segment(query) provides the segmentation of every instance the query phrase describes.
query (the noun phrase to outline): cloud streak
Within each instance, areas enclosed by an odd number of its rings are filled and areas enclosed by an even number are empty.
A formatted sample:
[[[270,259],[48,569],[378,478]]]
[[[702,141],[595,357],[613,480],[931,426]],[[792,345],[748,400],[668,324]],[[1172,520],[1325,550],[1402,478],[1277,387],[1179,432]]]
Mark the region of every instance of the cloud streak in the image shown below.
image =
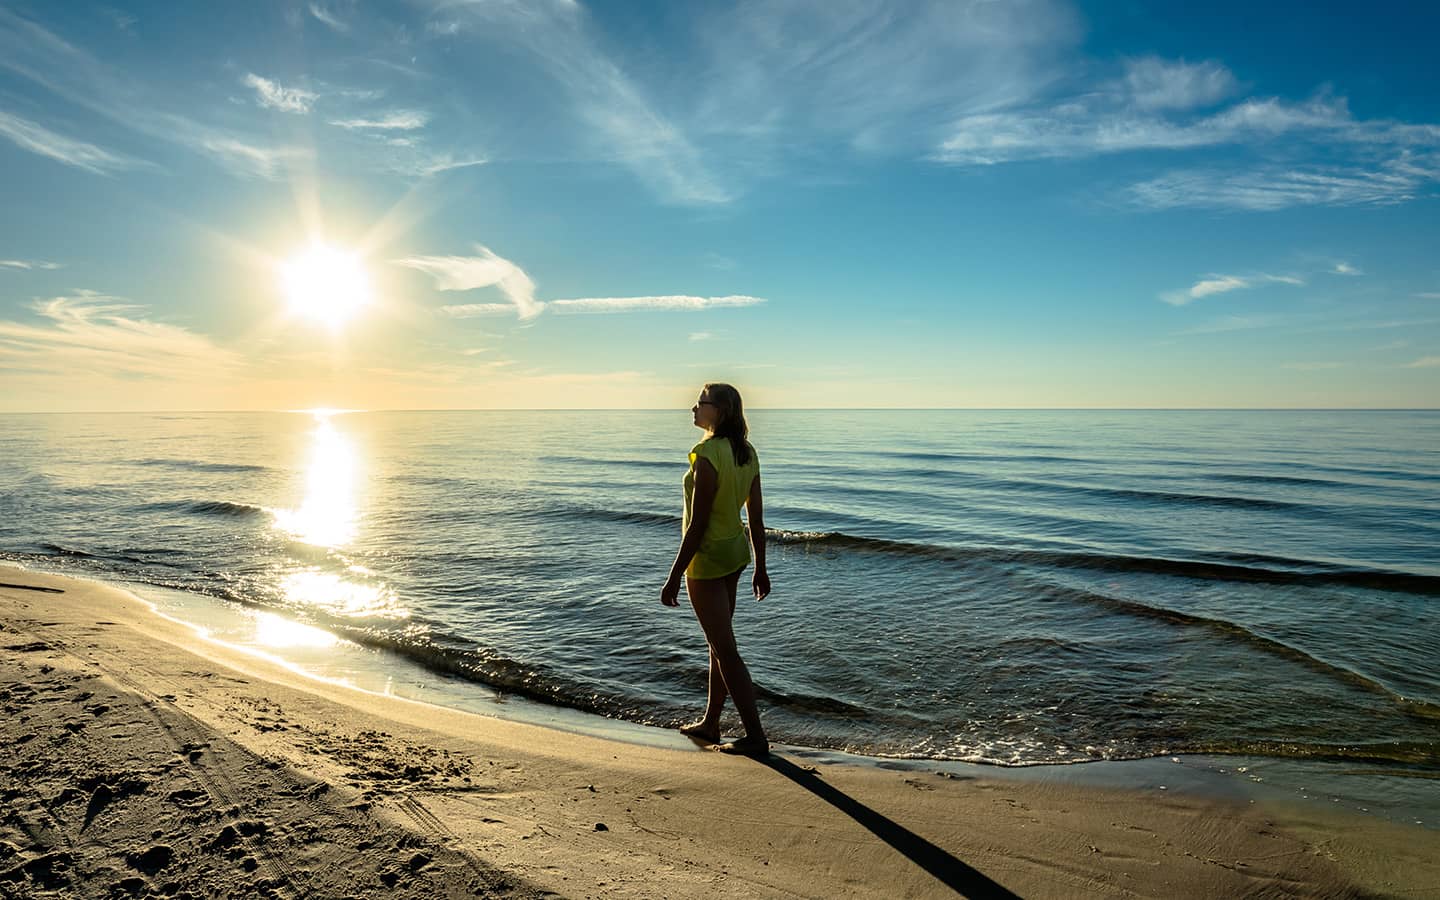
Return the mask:
[[[610,313],[640,311],[695,311],[719,308],[747,307],[765,303],[763,298],[741,295],[714,297],[703,297],[683,295],[665,295],[659,296],[566,299],[550,301],[545,305],[558,314],[583,313]]]
[[[560,86],[583,127],[580,133],[597,142],[601,155],[627,167],[666,200],[677,204],[707,205],[728,203],[732,196],[706,164],[701,153],[678,124],[656,108],[645,93],[599,45],[584,7],[569,0],[537,0],[525,4],[501,3],[433,4],[437,12],[443,10],[448,20],[430,23],[430,31],[445,37],[470,35],[502,43],[509,50],[519,49],[529,54],[552,81]]]
[[[49,261],[33,260],[0,260],[0,269],[35,270],[54,270],[62,268],[61,264]]]
[[[46,323],[39,325],[0,320],[0,367],[68,376],[84,374],[167,379],[194,377],[212,378],[240,367],[240,356],[213,343],[208,337],[172,325],[136,318],[133,314],[143,307],[95,291],[81,290],[69,295],[36,302],[33,309]]]
[[[1130,185],[1121,193],[1130,204],[1151,209],[1216,208],[1268,211],[1295,206],[1404,203],[1440,177],[1440,126],[1354,118],[1344,98],[1321,94],[1299,103],[1275,97],[1251,97],[1214,109],[1237,89],[1236,79],[1220,62],[1191,63],[1148,57],[1126,62],[1123,77],[1048,104],[1017,105],[959,117],[931,156],[934,161],[959,166],[991,166],[1028,160],[1081,158],[1121,153],[1189,151],[1227,146],[1246,148],[1262,158],[1237,167],[1182,168]],[[1329,164],[1298,164],[1267,161],[1264,156],[1279,147],[1292,157],[1297,147],[1325,154]]]
[[[594,298],[573,298],[542,301],[536,299],[536,285],[521,267],[484,246],[476,244],[477,256],[417,256],[394,260],[394,264],[431,275],[437,289],[443,291],[466,291],[490,287],[496,287],[509,301],[446,305],[439,309],[442,314],[457,318],[515,315],[522,320],[531,320],[548,310],[554,314],[599,314],[644,311],[696,311],[720,308],[747,307],[765,303],[765,299],[744,295],[705,297],[686,295],[666,295]]]
[[[499,256],[485,246],[476,244],[477,255],[472,257],[452,256],[418,256],[395,260],[395,264],[429,274],[433,278],[437,289],[443,291],[465,291],[494,286],[508,299],[509,304],[475,304],[445,308],[449,315],[482,315],[513,312],[523,320],[532,319],[540,314],[545,305],[535,300],[535,283],[519,266]],[[456,309],[469,311],[456,314]]]
[[[66,165],[101,175],[107,175],[114,171],[136,167],[136,162],[87,142],[65,137],[31,121],[0,111],[0,135],[26,150],[53,159]]]
[[[1299,286],[1304,285],[1303,279],[1293,276],[1261,274],[1252,276],[1212,275],[1195,283],[1190,288],[1163,292],[1158,298],[1173,306],[1184,306],[1198,299],[1218,294],[1270,284],[1280,283]]]
[[[259,105],[266,108],[295,113],[308,113],[318,98],[318,94],[303,89],[282,87],[279,83],[249,72],[241,82],[254,90]]]
[[[421,111],[400,110],[390,112],[375,118],[357,118],[333,120],[329,124],[349,130],[414,130],[423,128],[428,123],[429,115]]]

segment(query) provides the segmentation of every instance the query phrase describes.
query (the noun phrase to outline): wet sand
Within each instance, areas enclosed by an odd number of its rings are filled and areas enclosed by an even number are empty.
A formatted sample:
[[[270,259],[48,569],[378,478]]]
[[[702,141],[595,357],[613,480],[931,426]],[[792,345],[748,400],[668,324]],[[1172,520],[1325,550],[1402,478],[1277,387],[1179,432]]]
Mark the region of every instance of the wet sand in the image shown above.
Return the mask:
[[[307,677],[279,663],[210,641],[117,588],[0,566],[0,602],[0,747],[0,896],[262,896],[873,897],[1021,896],[1025,897],[1440,896],[1440,833],[1356,815],[1190,792],[1104,788],[1037,778],[962,776],[831,763],[781,749],[766,762],[606,740],[370,694]]]

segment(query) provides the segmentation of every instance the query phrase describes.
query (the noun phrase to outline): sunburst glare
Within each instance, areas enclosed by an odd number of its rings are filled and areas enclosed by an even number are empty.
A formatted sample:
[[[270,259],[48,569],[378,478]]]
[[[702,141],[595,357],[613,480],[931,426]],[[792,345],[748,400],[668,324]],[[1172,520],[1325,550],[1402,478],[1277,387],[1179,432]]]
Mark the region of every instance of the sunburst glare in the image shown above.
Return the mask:
[[[371,302],[371,288],[368,274],[359,255],[322,243],[316,243],[297,254],[280,267],[281,282],[291,311],[295,314],[315,321],[333,330],[338,330]]]

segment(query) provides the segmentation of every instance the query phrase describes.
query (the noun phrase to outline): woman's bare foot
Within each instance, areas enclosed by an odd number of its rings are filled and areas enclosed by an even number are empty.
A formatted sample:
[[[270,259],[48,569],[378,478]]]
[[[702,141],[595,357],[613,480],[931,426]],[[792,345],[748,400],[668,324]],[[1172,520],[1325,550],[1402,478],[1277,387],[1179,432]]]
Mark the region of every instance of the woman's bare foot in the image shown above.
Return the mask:
[[[703,719],[678,727],[681,733],[698,739],[710,744],[715,744],[719,742],[721,736],[718,724],[712,725]]]
[[[769,755],[769,741],[762,737],[754,737],[747,735],[735,741],[715,744],[711,749],[723,753],[744,755],[758,758],[762,758]]]

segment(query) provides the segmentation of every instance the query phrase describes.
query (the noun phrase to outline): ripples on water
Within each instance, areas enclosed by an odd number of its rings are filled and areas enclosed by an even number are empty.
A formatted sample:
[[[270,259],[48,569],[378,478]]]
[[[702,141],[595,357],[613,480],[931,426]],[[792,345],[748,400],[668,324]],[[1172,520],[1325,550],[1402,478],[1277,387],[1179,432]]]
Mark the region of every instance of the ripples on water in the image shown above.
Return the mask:
[[[759,411],[751,419],[765,477],[774,596],[760,605],[743,598],[736,624],[774,739],[864,753],[1024,764],[1200,751],[1359,760],[1440,767],[1440,414],[1431,412]],[[684,411],[0,416],[0,548],[9,559],[194,591],[278,611],[508,692],[645,723],[671,724],[703,705],[705,648],[697,625],[685,610],[664,610],[655,599],[679,539],[680,481],[694,433]]]

